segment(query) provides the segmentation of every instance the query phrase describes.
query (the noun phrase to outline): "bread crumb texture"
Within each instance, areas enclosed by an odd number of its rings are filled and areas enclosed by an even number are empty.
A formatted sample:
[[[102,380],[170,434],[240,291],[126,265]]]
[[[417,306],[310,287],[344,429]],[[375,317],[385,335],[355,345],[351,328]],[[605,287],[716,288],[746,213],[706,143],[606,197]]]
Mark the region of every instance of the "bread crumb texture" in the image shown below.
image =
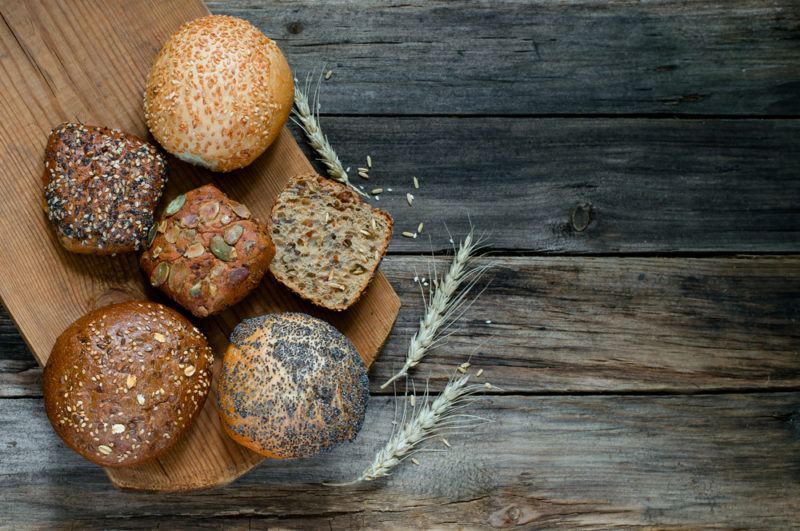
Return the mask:
[[[111,305],[94,311],[80,318],[59,336],[44,369],[43,381],[45,408],[54,429],[69,446],[92,462],[109,467],[129,466],[151,459],[171,447],[188,428],[202,408],[210,388],[213,353],[202,333],[180,314],[159,304],[141,301]]]
[[[134,136],[112,129],[75,123],[64,123],[53,129],[49,137],[45,155],[44,188],[45,206],[48,217],[55,227],[60,241],[67,250],[84,254],[110,254],[137,251],[144,246],[149,231],[154,222],[154,212],[166,184],[166,161],[155,147]]]
[[[305,314],[287,313],[266,315],[242,321],[232,332],[230,345],[225,353],[219,385],[220,414],[226,430],[234,440],[263,455],[275,458],[299,458],[312,456],[341,442],[353,440],[361,429],[369,396],[367,372],[362,360],[351,342],[330,324]]]
[[[390,215],[367,204],[345,186],[315,174],[293,177],[277,199],[271,214],[272,238],[276,248],[276,254],[269,268],[277,279],[302,297],[320,306],[334,310],[343,310],[355,303],[370,283],[391,239],[393,221]]]
[[[262,153],[274,140],[288,117],[293,101],[293,78],[289,66],[277,45],[249,22],[232,16],[211,15],[191,21],[180,27],[163,46],[156,58],[150,72],[144,98],[145,117],[152,134],[165,149],[188,162],[205,166],[214,171],[229,171],[246,166]]]

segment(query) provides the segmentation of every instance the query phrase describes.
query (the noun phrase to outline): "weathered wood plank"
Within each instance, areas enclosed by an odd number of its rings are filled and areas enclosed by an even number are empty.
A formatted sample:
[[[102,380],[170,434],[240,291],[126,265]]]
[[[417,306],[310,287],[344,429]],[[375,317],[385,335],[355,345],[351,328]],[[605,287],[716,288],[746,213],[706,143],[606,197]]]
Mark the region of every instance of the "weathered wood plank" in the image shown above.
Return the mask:
[[[396,229],[390,252],[425,252],[449,247],[445,222],[453,234],[465,233],[471,221],[479,229],[491,232],[491,244],[497,248],[554,253],[677,252],[800,252],[800,150],[795,149],[800,132],[800,120],[723,120],[376,118],[372,119],[328,117],[321,123],[344,163],[351,166],[354,179],[368,190],[378,187],[387,189],[376,203],[395,217]],[[369,182],[355,176],[355,167],[363,166],[366,155],[371,153],[374,165]],[[425,222],[425,234],[415,240],[402,237],[401,231],[416,231],[418,223]],[[421,181],[420,190],[413,189],[411,177],[417,175]],[[415,194],[413,208],[406,203],[406,192]]]
[[[516,0],[486,2],[410,0],[399,3],[377,0],[354,3],[347,1],[286,0],[254,3],[248,0],[210,1],[211,11],[246,17],[278,41],[298,75],[318,74],[324,64],[336,73],[326,86],[324,113],[446,114],[635,113],[683,113],[799,115],[800,41],[800,13],[794,0],[755,2],[744,0],[667,1],[663,2]]]
[[[484,377],[510,392],[608,392],[625,391],[698,392],[709,390],[800,389],[800,333],[796,327],[800,309],[800,257],[682,258],[647,258],[519,257],[494,259],[499,265],[486,279],[489,287],[453,329],[449,343],[430,355],[415,372],[418,382],[430,376],[432,389],[440,389],[448,375],[471,354],[474,368],[484,368]],[[410,336],[416,331],[422,310],[418,284],[413,282],[414,275],[429,277],[427,258],[393,255],[384,261],[383,269],[401,298],[402,308],[393,333],[370,373],[373,393],[402,363]],[[0,396],[40,396],[39,371],[33,359],[24,355],[0,354]],[[18,338],[14,341],[5,316],[6,342],[21,352]],[[447,258],[437,260],[439,270],[446,266]]]
[[[0,399],[0,489],[0,526],[101,526],[106,528],[195,526],[192,518],[203,519],[206,526],[306,526],[340,528],[495,526],[522,524],[557,527],[644,525],[655,526],[719,526],[788,528],[797,525],[800,512],[800,463],[796,457],[800,448],[800,393],[676,396],[487,397],[469,410],[493,421],[464,436],[450,436],[451,450],[417,455],[422,466],[406,465],[389,481],[365,486],[337,488],[319,485],[324,480],[348,480],[367,464],[390,430],[393,399],[379,396],[371,400],[366,426],[356,442],[314,459],[295,461],[269,461],[232,485],[211,491],[171,495],[131,493],[111,488],[103,472],[64,447],[51,430],[38,399]],[[447,449],[436,440],[431,447]]]

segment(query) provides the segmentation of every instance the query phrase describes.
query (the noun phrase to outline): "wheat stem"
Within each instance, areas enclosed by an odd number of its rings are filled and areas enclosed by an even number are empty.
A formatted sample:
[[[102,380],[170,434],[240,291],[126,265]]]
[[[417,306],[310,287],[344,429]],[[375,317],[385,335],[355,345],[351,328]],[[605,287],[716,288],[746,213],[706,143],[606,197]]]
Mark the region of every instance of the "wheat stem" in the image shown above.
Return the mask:
[[[420,327],[410,341],[405,362],[402,368],[381,386],[382,390],[398,379],[408,374],[409,370],[417,365],[427,353],[440,343],[443,334],[452,323],[460,317],[470,304],[467,299],[469,293],[482,273],[494,264],[489,264],[474,268],[468,268],[471,261],[482,242],[474,236],[472,228],[456,250],[450,266],[441,281],[432,279],[430,283],[433,292],[425,304],[426,308],[425,315],[420,321]],[[467,280],[466,288],[459,292],[459,287]],[[434,289],[435,284],[439,285]]]
[[[390,475],[391,471],[405,459],[420,451],[417,446],[430,438],[449,430],[462,430],[477,425],[472,421],[458,420],[462,415],[455,413],[475,397],[471,396],[485,390],[485,386],[476,384],[468,385],[470,374],[451,379],[439,395],[432,401],[428,401],[426,396],[424,402],[408,421],[403,421],[401,427],[393,433],[386,445],[377,453],[372,464],[365,469],[357,479],[346,483],[329,484],[336,486],[352,485],[364,481],[372,481]]]
[[[295,78],[294,99],[294,105],[292,111],[297,118],[293,120],[303,131],[310,146],[319,154],[321,162],[325,165],[328,175],[333,179],[348,186],[362,196],[368,197],[368,195],[350,182],[348,174],[342,165],[336,153],[323,133],[319,124],[319,116],[318,87],[315,97],[314,108],[312,109],[307,96],[299,87],[299,82]]]

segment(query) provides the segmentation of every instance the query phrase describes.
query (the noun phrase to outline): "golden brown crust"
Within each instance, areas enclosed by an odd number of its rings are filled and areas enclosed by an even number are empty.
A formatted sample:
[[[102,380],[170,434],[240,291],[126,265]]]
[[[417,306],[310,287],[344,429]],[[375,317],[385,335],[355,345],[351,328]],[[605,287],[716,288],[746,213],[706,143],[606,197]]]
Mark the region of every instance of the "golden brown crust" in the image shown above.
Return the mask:
[[[301,297],[317,305],[331,310],[340,311],[349,308],[362,296],[374,276],[391,240],[393,221],[389,214],[367,204],[348,187],[315,174],[292,177],[277,199],[271,211],[271,232],[277,253],[269,268],[276,279]]]
[[[328,323],[304,314],[287,313],[267,315],[245,320],[236,327],[231,336],[231,343],[225,353],[219,383],[219,414],[226,432],[238,443],[270,458],[295,458],[312,456],[341,442],[353,440],[361,429],[369,396],[369,383],[363,361],[349,340]]]
[[[274,246],[265,227],[253,217],[245,206],[232,200],[212,185],[205,185],[177,197],[167,205],[164,216],[153,232],[153,241],[141,256],[141,267],[152,286],[157,287],[196,316],[203,317],[218,313],[241,300],[259,284],[274,255]]]
[[[104,307],[84,315],[59,336],[44,369],[43,386],[46,413],[56,432],[70,447],[87,459],[102,466],[119,467],[134,465],[155,457],[173,445],[188,428],[202,408],[210,386],[213,355],[205,337],[185,318],[170,308],[152,302],[134,301]]]
[[[85,254],[112,254],[137,251],[142,248],[153,222],[155,210],[166,183],[166,161],[155,147],[135,136],[107,128],[73,123],[64,123],[53,129],[49,137],[45,155],[45,167],[43,178],[46,213],[56,229],[57,237],[68,251]]]
[[[294,98],[293,77],[287,61],[276,44],[250,23],[236,17],[213,15],[187,22],[173,34],[160,51],[151,68],[144,99],[145,118],[152,134],[167,151],[188,162],[204,166],[214,171],[226,172],[248,165],[274,141],[289,116]]]

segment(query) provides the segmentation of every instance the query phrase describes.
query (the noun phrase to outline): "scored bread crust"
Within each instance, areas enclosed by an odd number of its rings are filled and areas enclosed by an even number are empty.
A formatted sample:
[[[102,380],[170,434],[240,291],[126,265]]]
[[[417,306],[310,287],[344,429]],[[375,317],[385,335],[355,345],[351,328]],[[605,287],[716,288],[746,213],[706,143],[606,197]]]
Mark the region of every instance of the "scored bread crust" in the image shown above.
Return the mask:
[[[157,287],[197,317],[206,317],[220,312],[243,299],[260,283],[274,254],[274,248],[267,228],[253,217],[247,207],[231,199],[213,185],[204,185],[177,197],[167,205],[163,219],[154,227],[153,240],[140,259],[141,268],[153,287]],[[170,208],[181,203],[178,209]]]
[[[45,151],[45,167],[43,176],[45,212],[54,226],[61,244],[68,250],[75,253],[104,255],[137,251],[143,247],[154,219],[154,212],[165,187],[167,166],[163,155],[153,146],[136,136],[114,129],[77,123],[62,123],[51,131]]]
[[[236,442],[266,457],[283,459],[309,457],[345,441],[352,441],[362,427],[369,396],[369,384],[364,363],[351,342],[336,329],[325,321],[300,313],[267,314],[244,320],[231,333],[231,342],[224,355],[218,386],[219,414],[226,432]]]
[[[368,204],[346,186],[316,174],[309,174],[292,177],[276,200],[271,213],[272,237],[277,252],[270,266],[270,270],[276,279],[301,297],[318,306],[339,312],[350,307],[362,296],[372,280],[391,240],[393,221],[389,214]]]
[[[289,116],[294,98],[294,84],[291,69],[276,43],[247,21],[231,16],[211,15],[185,23],[166,42],[155,59],[148,77],[144,100],[145,119],[152,134],[167,151],[190,163],[207,167],[213,171],[228,172],[248,165],[274,141]]]
[[[43,375],[43,391],[46,413],[57,434],[74,450],[90,461],[103,466],[118,467],[134,465],[156,457],[175,444],[200,412],[210,388],[213,355],[204,335],[184,317],[170,308],[148,301],[132,301],[100,308],[80,317],[59,336],[46,364]]]

